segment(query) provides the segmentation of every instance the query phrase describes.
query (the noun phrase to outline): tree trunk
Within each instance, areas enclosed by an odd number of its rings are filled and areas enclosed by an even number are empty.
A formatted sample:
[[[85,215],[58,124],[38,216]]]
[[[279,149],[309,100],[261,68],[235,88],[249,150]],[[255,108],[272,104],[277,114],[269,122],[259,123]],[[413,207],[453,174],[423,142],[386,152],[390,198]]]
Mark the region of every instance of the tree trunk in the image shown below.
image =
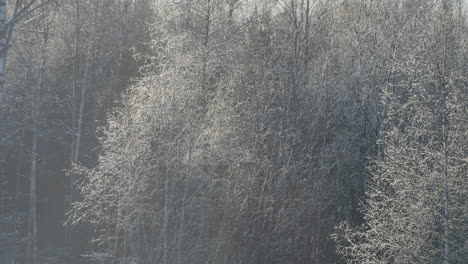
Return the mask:
[[[44,42],[42,48],[41,61],[39,79],[39,84],[33,92],[33,106],[32,104],[33,130],[31,168],[30,191],[29,218],[28,229],[28,245],[27,254],[28,258],[27,261],[34,264],[38,263],[38,238],[37,215],[37,163],[38,149],[37,151],[39,129],[38,125],[40,114],[40,95],[44,87],[45,69],[47,61],[47,53],[48,35],[47,30],[44,26]]]
[[[210,0],[206,0],[206,11],[205,22],[204,37],[203,44],[204,52],[204,56],[202,59],[202,88],[204,92],[204,94],[203,107],[207,107],[207,105],[209,101],[209,91],[208,93],[209,86],[207,69],[208,65],[208,61],[210,54],[208,46],[209,42],[209,38],[211,25],[211,2]]]
[[[93,47],[95,34],[96,34],[96,27],[98,15],[99,5],[98,5],[95,12],[94,17],[94,21],[92,27],[92,33],[90,37],[85,62],[84,74],[83,74],[81,94],[80,105],[78,115],[76,136],[74,152],[72,160],[75,164],[79,161],[80,151],[80,146],[82,134],[82,129],[84,117],[84,111],[86,100],[86,95],[89,76],[89,70],[91,62],[91,52]]]
[[[190,178],[191,172],[191,164],[192,144],[192,140],[190,141],[189,152],[188,161],[187,174],[184,183],[183,195],[182,199],[181,212],[179,228],[179,234],[177,248],[177,263],[179,264],[184,263],[182,260],[181,251],[184,228],[185,216],[185,204],[187,197],[187,182]]]
[[[449,35],[452,30],[451,25],[447,25],[448,20],[443,22],[445,22],[443,28],[449,27],[443,30],[442,34],[444,34],[443,41],[443,57],[441,89],[442,95],[442,136],[444,163],[443,162],[444,180],[443,192],[444,198],[444,264],[449,264],[449,256],[450,252],[449,247],[449,191],[448,158],[448,150],[447,146],[448,142],[448,131],[447,98],[448,92],[447,77],[451,73],[448,73],[447,66],[448,39]],[[443,5],[443,14],[445,18],[444,20],[449,18],[451,13],[450,2],[449,0],[444,0]]]
[[[6,18],[7,14],[6,4],[7,0],[0,0],[0,101],[4,92],[5,72],[4,73],[5,67],[6,57],[7,43],[8,27]]]
[[[443,142],[444,164],[444,264],[449,264],[449,189],[448,180],[449,182],[448,175],[448,155],[447,144],[448,138],[446,124],[446,120],[447,118],[444,110],[444,115],[442,128],[443,136]]]
[[[128,39],[128,31],[127,27],[128,19],[128,10],[131,3],[131,0],[123,0],[123,8],[121,16],[122,29],[121,34],[121,41],[119,51],[119,61],[118,63],[121,68],[122,66],[124,53],[126,52]]]
[[[444,264],[449,264],[449,198],[448,159],[448,150],[447,146],[448,142],[448,132],[447,127],[448,123],[446,99],[448,91],[447,90],[445,78],[446,58],[446,41],[445,39],[444,48],[444,56],[443,75],[444,81],[443,79],[441,87],[442,97],[442,108],[443,113],[442,122],[442,138],[444,162],[443,161],[444,181],[443,191],[444,199]]]
[[[79,160],[80,148],[80,143],[82,134],[82,130],[84,115],[84,111],[87,85],[89,72],[89,60],[91,53],[92,42],[91,40],[88,48],[85,66],[83,79],[82,84],[81,94],[80,105],[78,115],[78,123],[77,127],[75,144],[73,157],[72,161],[76,164]]]
[[[37,121],[34,119],[33,138],[32,155],[31,168],[30,191],[29,214],[28,232],[27,255],[27,259],[28,263],[37,263],[37,218],[36,220],[37,211],[36,183],[37,177]]]
[[[74,158],[75,148],[75,143],[77,131],[76,125],[77,121],[76,106],[76,94],[78,75],[78,66],[79,48],[80,20],[80,13],[79,0],[76,0],[75,19],[75,29],[74,50],[73,67],[72,90],[72,138],[71,153],[70,157],[73,162]]]
[[[169,209],[169,181],[168,168],[168,164],[165,164],[164,172],[165,176],[164,185],[164,193],[165,197],[164,202],[164,210],[163,229],[163,264],[167,264],[168,239],[168,231]]]

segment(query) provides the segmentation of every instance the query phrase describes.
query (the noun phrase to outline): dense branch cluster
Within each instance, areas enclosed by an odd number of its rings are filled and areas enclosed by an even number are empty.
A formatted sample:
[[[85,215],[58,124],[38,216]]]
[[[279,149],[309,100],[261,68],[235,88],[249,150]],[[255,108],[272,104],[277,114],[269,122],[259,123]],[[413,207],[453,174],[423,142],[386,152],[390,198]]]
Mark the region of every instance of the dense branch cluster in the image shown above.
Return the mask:
[[[406,1],[336,0],[254,0],[139,0],[42,1],[36,9],[27,11],[11,30],[3,98],[0,107],[0,245],[0,263],[160,263],[165,264],[204,263],[285,264],[292,263],[464,263],[468,258],[467,99],[468,69],[466,8],[461,0]]]

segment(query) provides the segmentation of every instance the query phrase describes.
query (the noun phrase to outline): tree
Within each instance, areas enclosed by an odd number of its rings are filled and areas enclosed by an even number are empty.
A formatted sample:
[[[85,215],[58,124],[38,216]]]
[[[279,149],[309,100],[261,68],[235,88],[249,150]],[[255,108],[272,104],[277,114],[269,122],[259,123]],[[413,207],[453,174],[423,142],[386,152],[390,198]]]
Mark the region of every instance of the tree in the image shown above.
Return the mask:
[[[5,75],[5,70],[7,57],[7,53],[9,46],[10,41],[14,28],[15,24],[22,20],[35,11],[50,2],[48,0],[37,3],[37,0],[30,0],[25,3],[21,0],[16,0],[13,14],[11,18],[7,20],[7,0],[1,0],[0,3],[0,99],[2,99],[4,91]]]
[[[73,199],[78,199],[79,195],[63,171],[70,166],[72,156],[62,153],[76,153],[70,138],[76,138],[78,127],[78,116],[81,120],[79,159],[81,165],[93,167],[97,145],[98,123],[104,120],[105,112],[113,105],[120,92],[125,89],[138,64],[145,62],[133,60],[131,52],[139,52],[146,36],[145,22],[148,12],[143,8],[149,1],[140,1],[128,9],[128,41],[125,50],[123,73],[118,76],[123,80],[116,90],[111,70],[118,67],[121,26],[117,0],[106,0],[98,3],[101,8],[94,9],[95,2],[78,1],[9,1],[7,22],[11,31],[8,48],[8,76],[3,93],[0,114],[0,155],[1,201],[5,201],[1,207],[1,238],[0,262],[25,262],[28,255],[31,262],[34,255],[38,255],[38,262],[52,262],[58,258],[63,262],[72,263],[87,244],[87,228],[82,226],[76,228],[64,242],[64,229],[62,225],[69,207],[70,195],[74,190]],[[47,48],[43,44],[44,30],[42,23],[47,23]],[[45,56],[46,61],[42,68],[41,61]],[[86,89],[82,100],[81,88]],[[83,77],[86,69],[88,78]],[[83,78],[86,85],[81,86]],[[45,73],[40,75],[43,68]]]
[[[462,197],[466,197],[466,150],[460,150],[467,137],[459,132],[466,129],[466,124],[461,120],[466,114],[465,96],[462,91],[466,89],[466,80],[463,76],[463,67],[458,62],[458,58],[467,55],[459,48],[460,38],[454,34],[456,28],[463,25],[454,23],[453,13],[444,1],[442,7],[427,8],[422,11],[418,8],[402,10],[417,20],[428,21],[425,25],[408,22],[401,29],[405,38],[400,38],[395,60],[389,65],[392,77],[384,88],[382,103],[385,110],[379,139],[382,152],[371,168],[372,176],[362,208],[365,223],[354,228],[346,224],[341,225],[336,239],[340,242],[338,251],[347,258],[349,263],[432,263],[437,262],[458,263],[466,257],[466,248],[463,248],[463,237],[466,232],[466,210],[466,203]],[[452,229],[458,230],[456,234],[447,232]],[[411,12],[418,10],[417,15]]]

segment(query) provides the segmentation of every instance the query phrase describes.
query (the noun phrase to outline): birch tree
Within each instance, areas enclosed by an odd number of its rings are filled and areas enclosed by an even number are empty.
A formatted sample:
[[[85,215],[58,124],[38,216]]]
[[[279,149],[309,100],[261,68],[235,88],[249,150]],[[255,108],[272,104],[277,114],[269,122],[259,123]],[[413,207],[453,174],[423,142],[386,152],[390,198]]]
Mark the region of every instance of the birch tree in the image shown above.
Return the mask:
[[[459,46],[460,40],[453,34],[455,27],[452,11],[448,11],[447,1],[443,1],[440,6],[425,9],[416,15],[412,12],[418,8],[404,10],[414,18],[427,21],[427,28],[422,24],[406,23],[401,29],[405,38],[400,39],[397,48],[396,59],[389,66],[393,76],[384,89],[382,100],[385,113],[381,131],[380,143],[383,150],[380,157],[371,168],[372,176],[365,202],[361,205],[364,216],[364,224],[353,229],[347,224],[342,225],[338,234],[339,252],[347,258],[348,263],[435,263],[459,263],[466,254],[461,237],[467,231],[461,222],[466,221],[466,207],[462,197],[466,197],[466,171],[466,150],[459,149],[467,137],[457,132],[467,128],[460,118],[466,115],[466,104],[459,100],[465,100],[462,91],[466,89],[466,82],[462,74],[464,68],[456,61],[467,54]],[[457,234],[452,234],[448,231],[453,228],[457,230]],[[452,180],[457,184],[450,184]],[[452,214],[458,216],[451,218]]]
[[[15,24],[26,18],[35,11],[44,5],[48,4],[50,1],[46,0],[40,1],[35,0],[31,0],[24,2],[21,0],[16,0],[14,9],[13,14],[10,18],[7,18],[7,0],[1,0],[0,3],[0,100],[2,99],[4,92],[5,74],[5,70],[9,45],[10,41],[14,28]]]
[[[37,215],[38,217],[37,209],[38,205],[37,192],[38,164],[38,144],[40,132],[41,112],[41,103],[42,105],[41,97],[45,87],[46,72],[48,52],[48,30],[47,21],[43,22],[42,31],[40,63],[38,72],[38,79],[37,83],[33,89],[32,96],[32,114],[31,114],[33,123],[32,134],[31,166],[30,185],[29,217],[28,226],[27,261],[29,263],[37,264],[39,252],[38,245],[38,224]]]

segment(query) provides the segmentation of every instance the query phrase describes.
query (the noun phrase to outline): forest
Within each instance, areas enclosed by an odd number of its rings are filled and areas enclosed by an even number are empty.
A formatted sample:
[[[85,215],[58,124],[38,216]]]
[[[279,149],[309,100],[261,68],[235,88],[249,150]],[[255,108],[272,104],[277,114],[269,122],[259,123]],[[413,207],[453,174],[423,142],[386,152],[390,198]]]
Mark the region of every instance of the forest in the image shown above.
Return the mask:
[[[468,262],[468,0],[0,0],[0,264],[387,264],[463,264]]]

